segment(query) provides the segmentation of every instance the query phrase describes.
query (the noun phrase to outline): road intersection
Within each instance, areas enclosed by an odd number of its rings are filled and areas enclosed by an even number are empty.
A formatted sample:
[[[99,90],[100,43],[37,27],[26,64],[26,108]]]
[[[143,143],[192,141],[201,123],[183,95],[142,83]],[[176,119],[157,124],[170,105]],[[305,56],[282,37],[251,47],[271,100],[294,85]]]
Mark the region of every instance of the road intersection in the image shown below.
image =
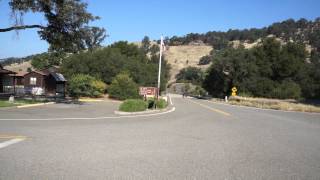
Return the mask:
[[[82,105],[62,104],[49,105],[39,108],[4,110],[0,110],[0,136],[8,138],[0,140],[1,143],[20,138],[23,140],[0,149],[0,179],[167,179],[320,179],[320,140],[320,115],[315,113],[304,113],[254,109],[209,102],[209,101],[173,96],[175,110],[166,113],[133,117],[121,117],[112,112],[118,108],[116,104],[108,102],[87,103]],[[48,120],[41,122],[41,118]],[[21,119],[30,119],[27,121]]]

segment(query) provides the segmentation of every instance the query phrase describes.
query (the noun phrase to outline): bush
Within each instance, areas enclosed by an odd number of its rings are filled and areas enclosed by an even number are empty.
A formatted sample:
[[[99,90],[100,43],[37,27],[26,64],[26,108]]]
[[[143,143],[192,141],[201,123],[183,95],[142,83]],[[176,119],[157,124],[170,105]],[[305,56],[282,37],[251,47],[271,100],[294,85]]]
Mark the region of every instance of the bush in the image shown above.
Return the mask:
[[[191,92],[191,95],[196,96],[206,96],[208,94],[207,91],[200,86],[196,86]]]
[[[299,85],[294,82],[289,80],[290,81],[285,81],[278,85],[272,92],[274,97],[281,99],[297,99],[301,98],[301,89]]]
[[[130,99],[125,101],[120,105],[119,109],[120,111],[129,112],[135,112],[142,111],[146,110],[148,105],[147,106],[147,102],[144,101],[139,99]]]
[[[212,57],[208,55],[206,56],[201,57],[198,63],[198,65],[205,65],[210,64],[211,60],[212,62]]]
[[[149,98],[147,99],[148,109],[153,109],[155,106],[155,99],[153,98]]]
[[[180,70],[180,71],[176,76],[177,82],[189,82],[193,84],[201,84],[204,78],[204,73],[200,68],[194,67],[188,67]]]
[[[156,104],[157,108],[162,109],[167,107],[167,103],[164,99],[160,99],[156,101]]]
[[[76,97],[99,97],[103,95],[105,91],[106,87],[106,84],[101,81],[96,79],[93,77],[89,75],[79,74],[72,76],[68,82],[68,90],[71,96]]]
[[[109,88],[108,87],[108,92],[110,96],[110,97],[115,98],[120,100],[131,99],[139,98],[138,87],[136,83],[130,78],[128,74],[124,73],[120,73],[114,78]]]

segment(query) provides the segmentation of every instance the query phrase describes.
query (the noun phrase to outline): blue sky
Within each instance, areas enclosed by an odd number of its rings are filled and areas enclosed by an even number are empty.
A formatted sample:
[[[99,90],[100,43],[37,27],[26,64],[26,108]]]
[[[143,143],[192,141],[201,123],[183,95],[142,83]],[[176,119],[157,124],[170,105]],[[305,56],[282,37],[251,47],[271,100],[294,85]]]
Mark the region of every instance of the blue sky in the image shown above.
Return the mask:
[[[320,17],[320,0],[230,0],[228,1],[218,0],[120,0],[85,0],[89,4],[88,11],[96,15],[101,17],[101,19],[91,24],[106,28],[109,36],[103,44],[107,45],[118,40],[139,41],[147,34],[152,39],[158,39],[162,33],[164,36],[183,35],[193,32],[200,33],[210,31],[225,31],[229,29],[259,28],[290,18],[296,19],[303,18],[310,20]],[[11,57],[20,57],[47,51],[48,44],[40,39],[37,34],[36,30],[25,30],[20,32],[18,37],[15,32],[0,33],[0,58]],[[10,11],[8,5],[8,0],[0,0],[0,15],[1,19],[0,24],[1,28],[8,27],[12,22],[10,19]],[[35,24],[40,23],[45,25],[47,23],[40,14],[30,14],[25,15],[24,24]]]

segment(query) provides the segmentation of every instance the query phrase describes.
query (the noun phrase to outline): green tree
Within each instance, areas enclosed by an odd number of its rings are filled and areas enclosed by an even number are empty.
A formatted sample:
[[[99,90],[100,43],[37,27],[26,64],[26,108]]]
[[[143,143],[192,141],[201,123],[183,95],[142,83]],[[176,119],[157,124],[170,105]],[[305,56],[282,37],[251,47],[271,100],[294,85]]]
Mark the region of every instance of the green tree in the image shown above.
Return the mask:
[[[53,66],[59,66],[62,62],[64,58],[65,55],[62,53],[53,52],[49,53],[44,53],[37,55],[33,56],[31,60],[31,64],[35,69],[39,70]]]
[[[118,42],[105,48],[98,49],[93,51],[83,52],[76,54],[70,56],[63,60],[61,67],[61,69],[65,76],[68,78],[75,74],[81,73],[84,74],[88,74],[96,78],[103,80],[105,83],[110,84],[113,78],[118,74],[123,71],[127,72],[134,81],[141,86],[156,86],[157,82],[158,72],[158,67],[159,55],[158,53],[149,58],[149,57],[144,54],[138,46],[124,42]],[[161,83],[161,90],[165,90],[167,82],[169,78],[169,74],[170,66],[166,61],[164,56],[163,58],[162,64]]]
[[[307,98],[315,95],[310,92],[314,92],[317,88],[314,86],[308,85],[305,83],[317,82],[310,76],[313,71],[306,59],[305,47],[302,45],[294,43],[289,43],[282,45],[273,38],[268,38],[263,40],[261,45],[250,50],[247,50],[242,48],[234,49],[232,48],[223,50],[216,55],[212,64],[207,73],[203,86],[212,96],[222,97],[230,94],[230,89],[234,86],[236,86],[239,94],[247,94],[260,97],[279,98],[292,98],[299,99],[302,95]]]
[[[105,30],[102,28],[88,26],[89,22],[99,19],[99,17],[93,15],[87,11],[87,4],[78,0],[50,0],[52,1],[44,0],[10,0],[9,3],[14,19],[14,26],[6,28],[0,29],[0,32],[5,32],[15,30],[20,30],[33,28],[37,28],[40,38],[47,41],[50,46],[49,51],[66,52],[77,52],[86,48],[91,48],[99,45],[105,37]],[[22,20],[24,14],[29,12],[36,13],[42,13],[47,22],[46,25],[35,24],[29,25],[24,25]]]
[[[120,100],[131,99],[139,98],[138,90],[138,86],[137,85],[127,73],[120,73],[114,78],[111,84],[108,89],[108,94],[109,92],[110,97],[115,98]]]
[[[150,38],[147,36],[146,36],[142,39],[141,43],[141,47],[142,51],[146,54],[150,51],[150,46],[151,46],[150,42]]]
[[[83,74],[87,74],[99,79],[103,80],[105,83],[110,84],[113,78],[120,72],[124,69],[124,64],[129,61],[126,56],[122,55],[118,49],[108,48],[103,48],[105,49],[98,50],[91,52],[84,52],[77,54],[72,55],[64,60],[62,64],[61,69],[64,75],[68,78],[74,75],[79,73]]]
[[[192,67],[188,67],[180,70],[180,71],[176,76],[177,82],[189,82],[193,84],[201,84],[204,78],[204,74],[203,72],[200,68]]]

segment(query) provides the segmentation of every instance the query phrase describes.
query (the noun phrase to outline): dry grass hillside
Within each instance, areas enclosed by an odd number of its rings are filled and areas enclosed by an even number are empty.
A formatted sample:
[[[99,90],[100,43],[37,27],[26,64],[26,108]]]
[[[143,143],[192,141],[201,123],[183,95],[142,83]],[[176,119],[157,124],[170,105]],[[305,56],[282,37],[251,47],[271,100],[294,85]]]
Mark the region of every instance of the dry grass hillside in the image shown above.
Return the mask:
[[[170,46],[166,46],[166,51],[164,51],[164,56],[167,61],[171,66],[171,70],[170,72],[171,76],[169,82],[170,83],[175,82],[176,78],[175,77],[179,72],[180,70],[189,66],[196,67],[198,67],[202,69],[205,69],[209,67],[209,65],[201,65],[203,66],[198,65],[198,63],[201,57],[205,56],[210,54],[211,50],[213,49],[212,46],[201,44],[203,45],[190,45]],[[136,46],[141,46],[141,42],[133,42],[133,44],[138,45]],[[157,44],[157,42],[155,41],[151,41],[151,45]]]
[[[22,63],[16,63],[9,65],[8,65],[3,68],[16,72],[22,71],[23,72],[27,72],[27,70],[29,67],[32,68],[31,62],[30,61],[26,61]]]
[[[170,46],[164,53],[166,59],[171,66],[171,72],[170,70],[171,75],[170,82],[174,82],[175,81],[175,77],[179,72],[180,70],[189,66],[199,67],[204,69],[208,67],[208,65],[204,66],[199,66],[198,63],[201,57],[208,55],[212,49],[212,47],[210,46],[202,45],[196,46],[198,45],[186,45],[182,46]]]

